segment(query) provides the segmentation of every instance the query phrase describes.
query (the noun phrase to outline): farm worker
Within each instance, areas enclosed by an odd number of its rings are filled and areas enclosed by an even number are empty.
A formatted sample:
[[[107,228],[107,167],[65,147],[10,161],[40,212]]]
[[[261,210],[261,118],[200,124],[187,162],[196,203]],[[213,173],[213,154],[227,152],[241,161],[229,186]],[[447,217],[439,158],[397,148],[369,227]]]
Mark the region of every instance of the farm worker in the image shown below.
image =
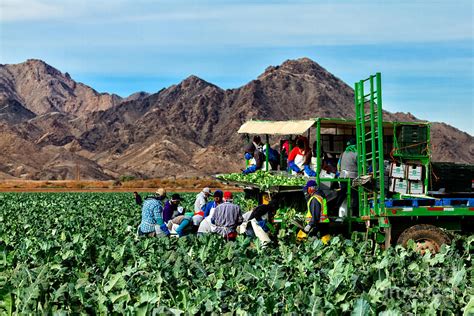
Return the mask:
[[[213,231],[214,226],[211,222],[211,219],[214,214],[215,210],[215,209],[218,205],[222,203],[223,196],[223,192],[220,190],[216,190],[214,193],[213,197],[213,201],[209,201],[204,207],[203,210],[204,214],[204,218],[201,222],[200,224],[197,232],[198,234],[209,233]]]
[[[163,202],[166,197],[166,190],[160,187],[156,192],[154,196],[149,197],[145,199],[143,203],[142,210],[142,219],[137,233],[141,236],[145,235],[151,237],[155,236],[156,234],[168,236],[171,235],[166,225],[163,220],[162,216],[163,208]]]
[[[272,242],[267,233],[269,229],[267,223],[274,215],[278,207],[278,203],[275,199],[266,204],[261,204],[251,211],[245,213],[243,216],[244,221],[238,228],[239,233],[243,234],[245,233],[250,236],[256,236],[260,241],[262,245]]]
[[[172,219],[174,214],[178,211],[178,208],[181,201],[182,200],[179,194],[173,194],[170,201],[169,199],[165,204],[163,211],[163,221],[166,223]]]
[[[268,228],[266,224],[268,219],[272,218],[276,212],[278,208],[278,202],[276,199],[272,199],[268,204],[262,204],[258,206],[253,210],[251,211],[246,220],[250,221],[255,218],[257,222],[260,227],[266,231],[268,231]],[[245,219],[246,215],[247,213],[243,215]],[[264,218],[266,217],[267,219]]]
[[[358,174],[357,151],[354,138],[351,138],[348,142],[345,151],[342,153],[337,166],[340,178],[348,179],[353,179],[357,178]],[[337,205],[341,206],[346,197],[348,184],[344,181],[345,182],[340,182],[340,190],[338,193],[337,201]],[[354,212],[357,208],[357,191],[351,188],[351,206]]]
[[[311,169],[309,165],[311,161],[311,151],[307,142],[304,138],[300,137],[296,143],[297,147],[293,148],[288,157],[288,166],[291,171],[295,174],[304,174],[307,176],[312,177],[316,176],[315,171]]]
[[[261,140],[261,137],[257,135],[253,137],[253,142],[252,142],[256,149],[263,153],[264,153],[264,145]]]
[[[224,237],[228,240],[234,240],[237,235],[236,229],[243,221],[243,219],[239,205],[233,204],[233,196],[231,192],[225,191],[223,197],[224,203],[218,205],[215,210],[211,218],[211,222],[216,226],[214,231]]]
[[[140,206],[141,206],[143,202],[142,197],[137,193],[139,192],[133,192],[136,204]]]
[[[325,170],[328,174],[329,173],[335,174],[337,171],[336,167],[332,165],[331,164],[328,158],[328,156],[323,149],[324,148],[320,148],[320,152],[321,160],[322,163],[321,170]],[[314,141],[312,151],[312,156],[313,156],[311,165],[313,165],[313,160],[314,162],[314,168],[315,170],[317,165],[315,160],[317,160],[317,149],[318,145],[317,141]]]
[[[308,234],[311,232],[316,232],[318,223],[322,223],[329,222],[327,215],[327,206],[326,199],[323,192],[318,191],[317,183],[313,180],[309,180],[305,186],[305,190],[308,194],[306,220],[306,225],[304,229],[304,233]]]
[[[271,170],[271,164],[269,164],[268,169],[267,169],[265,157],[263,153],[257,149],[253,143],[246,145],[244,157],[249,163],[249,166],[244,170],[241,172],[244,174],[249,174],[261,169],[265,171]]]
[[[357,153],[357,148],[355,144],[355,140],[356,139],[352,138],[347,142],[347,146],[344,152],[342,153],[337,166],[338,171],[340,174],[340,178],[350,178],[352,179],[357,178],[358,174]]]
[[[199,226],[200,222],[204,219],[204,214],[203,209],[206,204],[208,200],[208,198],[211,194],[211,190],[207,187],[205,187],[196,197],[195,203],[194,206],[194,213],[192,217],[193,223],[195,226]]]
[[[261,152],[264,156],[263,162],[264,161],[267,154],[267,146],[268,148],[268,152],[269,156],[268,159],[272,169],[275,170],[278,168],[279,162],[279,153],[275,149],[271,148],[269,144],[267,143],[264,144],[261,140],[260,135],[259,137],[258,135],[253,137],[253,141],[252,143],[257,151]]]

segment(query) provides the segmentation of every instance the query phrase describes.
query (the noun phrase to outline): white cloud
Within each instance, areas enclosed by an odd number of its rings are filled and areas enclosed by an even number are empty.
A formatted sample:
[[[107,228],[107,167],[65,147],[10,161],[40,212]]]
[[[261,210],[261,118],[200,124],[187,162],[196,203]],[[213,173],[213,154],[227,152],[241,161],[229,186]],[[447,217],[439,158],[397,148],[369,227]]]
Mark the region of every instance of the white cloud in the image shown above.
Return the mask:
[[[2,0],[0,3],[0,22],[25,21],[48,19],[54,17],[62,17],[67,15],[64,6],[52,2],[33,0]]]
[[[95,37],[112,30],[120,30],[123,36],[115,38],[119,46],[124,42],[134,45],[146,40],[179,47],[208,45],[273,46],[298,46],[403,42],[472,39],[473,31],[472,3],[468,1],[459,1],[456,6],[449,1],[439,1],[428,3],[423,1],[372,2],[315,2],[301,1],[272,3],[271,1],[239,4],[234,2],[212,1],[113,1],[27,0],[2,0],[2,21],[12,23],[16,21],[41,20],[57,23],[79,24],[85,26],[98,26],[99,32],[91,32],[90,36]]]

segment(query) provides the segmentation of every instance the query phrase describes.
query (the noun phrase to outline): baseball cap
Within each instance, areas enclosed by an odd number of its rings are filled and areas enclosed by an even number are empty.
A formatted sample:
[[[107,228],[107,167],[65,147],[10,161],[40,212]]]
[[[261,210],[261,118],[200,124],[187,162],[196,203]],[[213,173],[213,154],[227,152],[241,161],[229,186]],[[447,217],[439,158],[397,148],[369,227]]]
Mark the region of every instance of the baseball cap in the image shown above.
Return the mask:
[[[204,188],[203,188],[202,192],[204,193],[211,194],[212,193],[210,189],[211,188],[206,187]]]
[[[172,201],[180,201],[182,200],[179,194],[173,194],[171,198]]]
[[[317,184],[315,180],[309,180],[304,187],[305,190],[309,188],[310,187],[317,187]]]
[[[223,195],[224,199],[232,199],[233,197],[232,193],[228,191],[225,191]]]
[[[223,196],[223,192],[221,190],[217,190],[215,191],[213,196],[215,197],[219,197],[222,198]]]
[[[159,188],[155,193],[160,196],[166,196],[166,190],[163,188]]]

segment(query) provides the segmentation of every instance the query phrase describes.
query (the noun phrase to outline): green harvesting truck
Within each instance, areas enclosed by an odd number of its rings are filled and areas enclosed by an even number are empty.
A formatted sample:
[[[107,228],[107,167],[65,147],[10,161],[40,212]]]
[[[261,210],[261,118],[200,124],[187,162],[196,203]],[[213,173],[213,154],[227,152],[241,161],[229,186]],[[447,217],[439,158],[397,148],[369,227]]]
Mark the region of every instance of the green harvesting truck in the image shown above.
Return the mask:
[[[415,241],[419,249],[437,252],[442,244],[451,242],[450,232],[474,232],[474,194],[472,186],[474,177],[474,166],[431,162],[430,126],[429,122],[389,122],[383,120],[382,104],[381,73],[355,83],[355,119],[342,119],[320,118],[296,121],[249,121],[243,124],[238,132],[247,136],[249,142],[249,135],[266,135],[266,143],[270,144],[270,136],[280,138],[280,145],[288,141],[290,151],[294,136],[305,135],[309,141],[314,134],[312,165],[316,174],[314,178],[327,197],[330,222],[320,224],[321,234],[342,233],[348,235],[355,231],[365,232],[367,237],[373,238],[387,247],[394,242],[404,245],[411,239]],[[280,209],[272,220],[274,226],[291,224],[284,221],[289,219],[285,212],[292,210],[303,215],[306,206],[302,186],[310,178],[298,175],[294,176],[286,170],[262,172],[248,175],[233,174],[216,176],[220,181],[244,188],[247,198],[255,199],[259,203],[266,203],[272,199],[280,199]],[[337,162],[349,139],[356,139],[358,176],[354,179],[338,178],[335,174]],[[347,192],[340,191],[341,182],[347,182]],[[285,166],[286,158],[282,153],[280,166]],[[267,167],[270,146],[266,146]]]

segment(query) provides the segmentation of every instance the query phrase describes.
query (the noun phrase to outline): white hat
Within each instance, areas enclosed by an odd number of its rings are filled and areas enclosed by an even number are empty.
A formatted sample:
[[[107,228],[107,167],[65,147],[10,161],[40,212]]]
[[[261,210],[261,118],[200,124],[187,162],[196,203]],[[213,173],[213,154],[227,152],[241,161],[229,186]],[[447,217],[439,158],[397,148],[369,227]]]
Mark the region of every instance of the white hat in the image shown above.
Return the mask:
[[[203,188],[202,192],[204,193],[211,194],[211,192],[210,188],[206,187],[204,188]]]

